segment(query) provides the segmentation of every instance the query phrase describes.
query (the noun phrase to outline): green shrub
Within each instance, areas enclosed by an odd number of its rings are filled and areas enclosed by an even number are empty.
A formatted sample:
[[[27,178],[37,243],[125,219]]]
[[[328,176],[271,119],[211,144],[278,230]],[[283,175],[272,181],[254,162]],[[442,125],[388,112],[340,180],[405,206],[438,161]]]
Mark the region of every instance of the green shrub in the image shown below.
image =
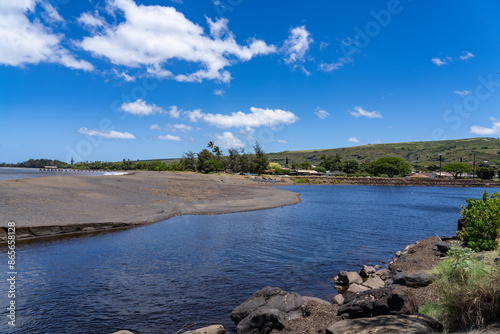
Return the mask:
[[[462,231],[458,231],[461,238],[468,246],[476,251],[487,250],[495,250],[498,246],[497,238],[499,237],[500,227],[500,193],[497,192],[492,194],[489,199],[487,191],[484,191],[482,200],[467,198],[467,207],[462,207],[461,215],[465,218],[467,225]]]
[[[470,249],[462,249],[454,247],[448,252],[449,258],[441,262],[435,269],[436,278],[433,284],[437,291],[438,300],[430,305],[424,305],[419,312],[431,316],[444,323],[445,327],[451,330],[464,326],[470,326],[481,327],[488,322],[497,319],[500,306],[500,268],[492,262],[487,262],[479,260]]]
[[[323,167],[319,166],[315,168],[315,171],[322,173],[326,173],[328,171]]]

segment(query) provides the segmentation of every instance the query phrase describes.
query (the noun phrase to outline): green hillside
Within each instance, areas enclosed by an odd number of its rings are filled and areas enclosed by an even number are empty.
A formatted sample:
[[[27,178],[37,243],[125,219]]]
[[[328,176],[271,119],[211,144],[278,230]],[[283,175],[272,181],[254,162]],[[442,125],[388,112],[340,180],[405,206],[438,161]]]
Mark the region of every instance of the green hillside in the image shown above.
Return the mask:
[[[394,156],[403,158],[413,164],[420,165],[432,165],[439,164],[439,155],[441,152],[443,164],[459,162],[472,162],[474,153],[477,161],[483,161],[487,160],[491,164],[500,165],[500,139],[494,138],[472,138],[470,139],[447,140],[441,141],[411,142],[399,143],[365,145],[353,147],[331,149],[296,151],[287,151],[268,154],[270,161],[283,164],[288,156],[289,164],[296,164],[307,161],[313,164],[319,164],[320,158],[323,154],[330,154],[334,155],[339,154],[343,160],[348,160],[352,159],[361,162],[369,162],[384,157]]]

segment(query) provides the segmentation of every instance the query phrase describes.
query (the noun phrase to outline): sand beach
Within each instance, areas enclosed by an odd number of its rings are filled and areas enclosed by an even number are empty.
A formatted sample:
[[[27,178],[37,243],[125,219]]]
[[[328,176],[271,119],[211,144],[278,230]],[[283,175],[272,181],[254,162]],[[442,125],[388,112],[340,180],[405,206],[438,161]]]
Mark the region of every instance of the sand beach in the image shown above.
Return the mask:
[[[262,182],[254,182],[242,176],[231,175],[161,172],[133,172],[126,175],[87,176],[83,175],[67,176],[60,176],[0,181],[0,206],[1,226],[5,229],[8,222],[15,222],[17,238],[22,239],[72,233],[92,232],[158,222],[177,215],[202,214],[219,214],[272,208],[299,203],[301,201],[298,193],[273,188]],[[5,240],[5,234],[1,230],[0,239]]]

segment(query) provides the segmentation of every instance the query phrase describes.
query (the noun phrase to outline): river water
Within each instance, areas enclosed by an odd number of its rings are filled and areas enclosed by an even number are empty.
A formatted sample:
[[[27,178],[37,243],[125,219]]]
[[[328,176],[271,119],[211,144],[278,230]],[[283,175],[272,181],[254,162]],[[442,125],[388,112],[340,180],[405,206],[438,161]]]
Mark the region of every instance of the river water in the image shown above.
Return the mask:
[[[362,264],[375,265],[390,261],[393,254],[407,245],[428,236],[454,234],[461,204],[469,197],[480,198],[484,189],[478,188],[351,186],[298,186],[283,188],[302,193],[303,203],[269,210],[210,216],[180,216],[155,224],[118,232],[31,243],[18,243],[17,248],[16,305],[16,328],[7,326],[7,279],[0,279],[0,306],[1,312],[0,333],[111,333],[120,329],[127,329],[137,333],[175,333],[184,326],[196,323],[195,328],[217,322],[234,329],[229,317],[232,310],[259,289],[269,285],[329,300],[335,293],[332,278],[341,270],[359,270]],[[0,259],[0,274],[7,276],[7,254],[3,247]]]

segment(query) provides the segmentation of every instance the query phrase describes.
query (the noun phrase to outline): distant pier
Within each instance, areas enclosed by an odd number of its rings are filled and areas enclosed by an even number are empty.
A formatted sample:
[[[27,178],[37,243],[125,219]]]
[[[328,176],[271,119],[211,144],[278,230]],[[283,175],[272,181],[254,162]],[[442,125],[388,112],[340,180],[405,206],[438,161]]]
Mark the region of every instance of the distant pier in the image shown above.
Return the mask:
[[[73,169],[66,169],[49,166],[45,166],[45,167],[39,169],[40,171],[57,172],[82,172],[86,173],[93,172],[105,172],[105,170],[98,169],[94,170]]]

